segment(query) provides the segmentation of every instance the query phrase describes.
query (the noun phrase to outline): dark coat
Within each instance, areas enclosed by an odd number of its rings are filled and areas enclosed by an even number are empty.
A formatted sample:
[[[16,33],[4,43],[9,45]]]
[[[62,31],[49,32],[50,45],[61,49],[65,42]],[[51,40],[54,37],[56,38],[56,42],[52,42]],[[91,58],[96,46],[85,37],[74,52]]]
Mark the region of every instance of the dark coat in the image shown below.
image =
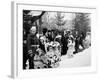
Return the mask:
[[[61,54],[64,55],[67,53],[68,47],[67,48],[68,43],[67,38],[66,40],[65,36],[62,36],[61,40],[62,48]]]
[[[27,40],[27,44],[28,50],[32,49],[32,45],[39,45],[39,39],[35,36],[37,35],[29,34]]]

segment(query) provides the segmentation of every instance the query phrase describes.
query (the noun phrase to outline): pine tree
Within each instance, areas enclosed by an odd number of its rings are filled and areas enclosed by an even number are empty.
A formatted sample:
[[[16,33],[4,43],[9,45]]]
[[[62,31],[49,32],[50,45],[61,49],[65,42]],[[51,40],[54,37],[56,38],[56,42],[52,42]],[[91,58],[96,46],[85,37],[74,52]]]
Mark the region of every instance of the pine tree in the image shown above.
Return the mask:
[[[64,15],[60,15],[62,14],[59,12],[58,11],[56,17],[55,15],[56,20],[55,18],[56,22],[55,24],[59,27],[56,28],[59,30],[63,30],[63,26],[67,23],[66,22],[64,19]]]

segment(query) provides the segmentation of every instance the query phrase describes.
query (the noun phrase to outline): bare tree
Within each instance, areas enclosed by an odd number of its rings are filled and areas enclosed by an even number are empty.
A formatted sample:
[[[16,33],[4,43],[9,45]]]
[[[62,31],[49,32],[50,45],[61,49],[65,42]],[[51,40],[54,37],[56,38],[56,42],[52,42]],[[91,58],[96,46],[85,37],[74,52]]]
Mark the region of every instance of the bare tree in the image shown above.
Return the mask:
[[[36,16],[29,15],[29,13],[32,11],[28,10],[23,10],[23,27],[28,34],[29,30],[34,23],[37,27],[37,23],[36,23],[38,19],[39,25],[41,25],[41,17],[44,15],[45,11],[42,11],[42,13],[40,15]]]

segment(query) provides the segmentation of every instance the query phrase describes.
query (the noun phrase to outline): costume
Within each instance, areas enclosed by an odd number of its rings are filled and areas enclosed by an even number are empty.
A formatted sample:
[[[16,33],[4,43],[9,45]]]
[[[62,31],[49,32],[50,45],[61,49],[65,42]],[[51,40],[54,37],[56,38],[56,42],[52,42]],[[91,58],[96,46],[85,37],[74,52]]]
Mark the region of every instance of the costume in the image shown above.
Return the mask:
[[[71,40],[68,40],[68,49],[67,53],[68,57],[73,57],[73,53],[75,50],[75,42]]]
[[[59,62],[61,61],[61,49],[59,48],[61,48],[59,43],[57,42],[51,42],[46,44],[46,49],[49,49],[45,51],[47,51],[46,55],[48,60],[48,67],[51,68],[55,68],[59,66]]]

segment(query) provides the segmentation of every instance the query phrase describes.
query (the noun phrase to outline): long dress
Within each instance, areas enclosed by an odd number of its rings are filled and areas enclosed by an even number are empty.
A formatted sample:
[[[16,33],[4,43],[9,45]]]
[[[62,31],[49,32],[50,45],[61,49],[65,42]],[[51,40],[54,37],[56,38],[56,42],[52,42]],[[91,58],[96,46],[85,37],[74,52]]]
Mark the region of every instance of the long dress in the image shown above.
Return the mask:
[[[72,40],[69,40],[68,45],[68,49],[67,53],[68,57],[73,57],[73,53],[75,50],[75,42],[73,41],[72,43]]]

